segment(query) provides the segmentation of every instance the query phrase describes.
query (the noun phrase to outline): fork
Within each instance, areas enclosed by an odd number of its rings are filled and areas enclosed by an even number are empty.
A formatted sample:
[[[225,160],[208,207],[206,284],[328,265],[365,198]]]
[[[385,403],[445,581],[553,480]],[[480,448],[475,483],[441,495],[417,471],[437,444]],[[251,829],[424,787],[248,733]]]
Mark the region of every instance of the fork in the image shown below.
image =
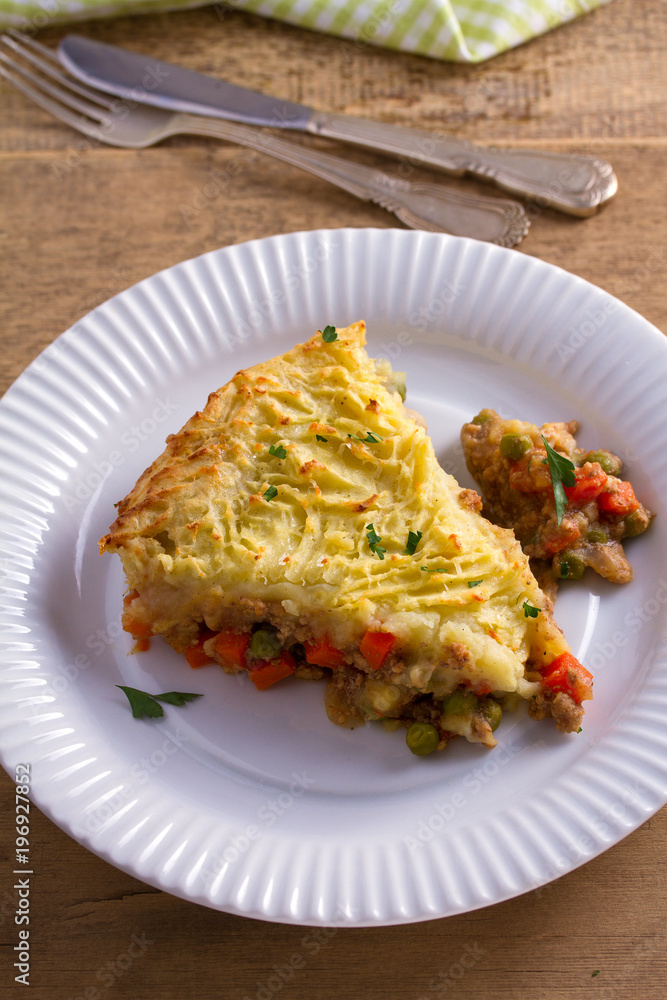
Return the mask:
[[[460,192],[439,184],[406,181],[372,168],[239,123],[187,113],[175,112],[116,98],[76,81],[64,72],[55,53],[29,37],[11,30],[0,36],[0,74],[41,107],[76,130],[101,143],[124,148],[146,148],[177,134],[191,134],[216,138],[248,147],[293,165],[332,183],[365,201],[371,201],[392,212],[408,227],[471,237],[505,246],[515,246],[526,234],[530,224],[522,205],[510,199],[492,198]]]

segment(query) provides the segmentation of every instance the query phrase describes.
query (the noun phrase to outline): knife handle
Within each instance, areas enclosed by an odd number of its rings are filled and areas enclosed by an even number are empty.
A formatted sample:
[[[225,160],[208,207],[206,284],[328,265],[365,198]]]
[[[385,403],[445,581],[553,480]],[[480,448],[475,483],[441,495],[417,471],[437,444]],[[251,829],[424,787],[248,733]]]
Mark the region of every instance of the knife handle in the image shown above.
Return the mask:
[[[435,167],[455,175],[468,174],[495,184],[502,189],[570,214],[583,217],[591,215],[617,192],[617,180],[609,162],[592,156],[544,152],[525,149],[504,150],[492,147],[484,148],[462,139],[334,113],[315,113],[308,123],[308,131],[314,134],[363,146],[398,156],[412,166]]]
[[[354,161],[327,153],[269,132],[230,121],[187,114],[176,114],[171,121],[170,133],[187,132],[219,138],[250,147],[305,170],[328,181],[366,201],[375,202],[394,214],[411,228],[428,230],[475,238],[505,246],[515,246],[528,231],[529,221],[523,208],[518,202],[502,198],[489,198],[453,190],[444,184],[410,183]]]

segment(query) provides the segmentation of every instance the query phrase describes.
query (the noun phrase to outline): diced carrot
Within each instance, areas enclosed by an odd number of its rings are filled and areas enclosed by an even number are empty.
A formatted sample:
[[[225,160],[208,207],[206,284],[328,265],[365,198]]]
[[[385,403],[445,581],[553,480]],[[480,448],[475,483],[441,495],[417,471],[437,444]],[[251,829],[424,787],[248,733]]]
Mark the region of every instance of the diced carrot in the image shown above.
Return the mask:
[[[551,663],[544,668],[543,679],[544,685],[555,692],[563,692],[569,694],[577,704],[592,698],[592,691],[593,679],[592,675],[571,653],[565,652],[556,657]]]
[[[187,647],[184,652],[185,657],[191,668],[198,668],[215,662],[213,658],[204,651],[203,647],[205,642],[212,637],[215,633],[207,629],[202,631],[195,643]]]
[[[565,486],[563,487],[569,503],[578,506],[582,506],[594,499],[601,493],[608,481],[608,477],[598,462],[587,462],[581,467],[575,470],[575,484],[571,487]]]
[[[345,658],[341,652],[332,643],[327,636],[312,643],[304,643],[306,661],[311,664],[331,669],[335,669],[341,666],[345,663]]]
[[[122,628],[136,639],[148,639],[154,634],[150,625],[130,616],[129,612],[129,608],[132,602],[140,596],[136,590],[132,590],[125,595],[123,599],[123,603],[124,609],[122,617]]]
[[[154,634],[150,625],[135,619],[123,616],[123,629],[130,634],[136,639],[142,639],[149,638]]]
[[[296,663],[292,655],[287,650],[283,650],[278,657],[272,660],[254,660],[252,668],[248,670],[248,674],[258,690],[264,690],[293,673],[296,668]]]
[[[250,635],[247,633],[237,633],[230,630],[226,630],[219,633],[215,641],[214,646],[217,655],[224,665],[230,667],[242,668],[245,667],[245,655],[250,643]]]
[[[574,519],[565,516],[559,525],[554,525],[552,521],[546,530],[540,544],[543,550],[547,555],[552,556],[561,551],[580,537],[580,531]]]
[[[599,510],[616,515],[627,515],[640,507],[640,503],[636,498],[632,485],[628,482],[615,479],[610,477],[607,489],[598,496],[597,501]]]
[[[463,681],[462,686],[471,689],[476,696],[483,697],[488,696],[493,690],[491,686],[487,683],[482,681],[473,683],[467,681]],[[500,641],[494,632],[492,636]]]
[[[526,493],[537,493],[551,491],[553,487],[547,463],[543,464],[534,452],[531,451],[519,461],[512,463],[509,473],[509,484],[511,488]]]
[[[360,651],[365,658],[372,669],[377,670],[381,668],[387,656],[396,642],[396,638],[392,633],[386,632],[375,631],[368,629],[360,643],[359,647]]]
[[[198,668],[216,662],[198,645],[187,647],[184,652],[185,657],[188,663],[191,668]]]

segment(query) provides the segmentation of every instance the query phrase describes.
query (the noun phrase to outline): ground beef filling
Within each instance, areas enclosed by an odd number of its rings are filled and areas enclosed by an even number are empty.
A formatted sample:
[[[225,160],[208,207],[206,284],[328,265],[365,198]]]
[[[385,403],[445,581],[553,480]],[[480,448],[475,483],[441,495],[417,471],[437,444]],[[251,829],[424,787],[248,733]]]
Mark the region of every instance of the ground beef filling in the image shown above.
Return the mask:
[[[571,696],[563,692],[556,693],[555,695],[551,692],[540,692],[529,705],[529,712],[532,718],[539,720],[549,717],[553,717],[560,732],[577,733],[581,725],[584,713],[583,707],[575,702]]]
[[[404,664],[397,652],[387,652],[380,664],[367,662],[361,647],[340,652],[321,642],[317,644],[299,628],[299,639],[288,635],[285,626],[280,629],[266,620],[254,624],[250,630],[214,632],[203,628],[198,640],[186,649],[186,656],[193,667],[216,661],[226,673],[247,673],[260,689],[291,675],[304,679],[329,681],[324,702],[329,719],[337,725],[352,728],[369,720],[382,721],[386,728],[409,727],[415,722],[427,723],[437,731],[437,749],[443,749],[451,739],[459,736],[491,748],[497,744],[493,733],[502,718],[502,696],[478,695],[467,686],[461,685],[447,695],[436,698],[401,683],[404,673]],[[452,651],[454,661],[461,657],[461,648]]]
[[[650,525],[654,514],[638,501],[629,482],[622,479],[623,465],[621,458],[606,450],[587,451],[578,447],[574,436],[578,429],[577,422],[544,424],[541,428],[519,420],[504,420],[492,409],[484,409],[462,429],[461,437],[468,469],[481,488],[485,516],[499,525],[513,529],[526,554],[533,560],[547,567],[553,580],[580,579],[588,566],[613,583],[629,582],[633,575],[622,545],[623,540],[643,533]],[[562,518],[558,521],[553,485],[543,437],[556,452],[574,464],[575,485],[565,488],[567,503]],[[544,578],[544,568],[535,570]]]
[[[405,662],[393,647],[394,637],[387,633],[378,633],[384,641],[379,646],[360,644],[340,651],[325,640],[316,638],[303,620],[290,629],[284,618],[278,626],[269,608],[260,602],[253,612],[269,616],[250,622],[249,608],[244,608],[241,627],[211,630],[205,623],[190,622],[182,627],[193,639],[171,643],[178,652],[182,652],[193,669],[217,662],[225,673],[247,674],[260,691],[292,675],[305,680],[328,680],[325,704],[328,717],[335,724],[351,728],[370,720],[381,721],[386,729],[406,726],[408,746],[418,755],[444,748],[450,740],[460,736],[491,749],[498,744],[493,734],[500,722],[507,697],[515,708],[516,697],[478,687],[472,688],[467,682],[436,696],[403,683],[407,674]],[[535,718],[553,717],[559,729],[569,732],[577,730],[583,714],[579,703],[561,691],[553,691],[538,669],[529,667],[525,679],[542,685],[529,710]],[[153,630],[132,611],[140,595],[134,590],[125,598],[124,628],[142,643],[149,643]],[[443,651],[443,665],[461,666],[471,658],[468,649],[458,641]],[[414,728],[428,730],[428,749],[414,748],[410,743]],[[575,661],[574,682],[581,666]]]

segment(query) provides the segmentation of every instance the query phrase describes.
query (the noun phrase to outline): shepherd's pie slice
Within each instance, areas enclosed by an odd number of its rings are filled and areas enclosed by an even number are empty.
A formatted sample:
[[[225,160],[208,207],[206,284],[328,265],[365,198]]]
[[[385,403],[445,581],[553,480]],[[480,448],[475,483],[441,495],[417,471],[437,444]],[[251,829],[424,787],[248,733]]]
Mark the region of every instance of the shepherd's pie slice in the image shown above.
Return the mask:
[[[579,729],[583,700],[591,697],[591,676],[573,657],[513,533],[483,519],[478,494],[461,486],[439,466],[430,440],[419,418],[404,407],[401,374],[367,356],[363,322],[341,330],[328,327],[291,351],[235,375],[186,424],[118,506],[118,518],[100,544],[101,552],[119,552],[128,582],[123,627],[139,640],[159,634],[194,667],[217,661],[227,673],[246,671],[260,690],[289,675],[329,679],[325,703],[331,721],[350,726],[368,719],[382,719],[387,727],[408,725],[407,746],[420,755],[442,747],[456,734],[491,748],[503,708],[522,697],[537,717],[552,715],[564,732]]]

